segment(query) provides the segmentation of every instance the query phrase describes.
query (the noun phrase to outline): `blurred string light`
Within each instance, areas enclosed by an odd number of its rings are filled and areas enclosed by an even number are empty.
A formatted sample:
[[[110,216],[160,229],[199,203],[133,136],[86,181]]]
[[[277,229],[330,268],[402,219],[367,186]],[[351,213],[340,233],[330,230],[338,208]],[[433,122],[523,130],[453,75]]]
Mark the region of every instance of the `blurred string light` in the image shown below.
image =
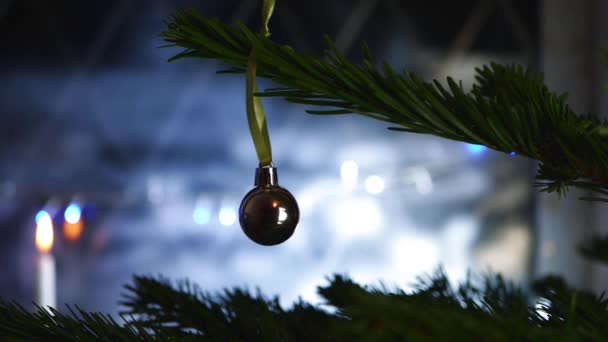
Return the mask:
[[[199,225],[203,225],[207,224],[211,221],[212,213],[212,209],[213,203],[212,199],[206,196],[202,195],[198,198],[194,210],[192,214],[192,218],[195,223]]]
[[[408,235],[402,234],[392,238],[389,243],[388,250],[390,254],[390,259],[393,263],[393,273],[398,274],[401,279],[413,279],[421,274],[433,272],[439,263],[439,249],[436,243],[431,238],[420,233],[416,232]]]
[[[467,149],[471,154],[475,155],[479,155],[483,153],[487,150],[487,147],[482,145],[474,144],[466,144]]]
[[[374,175],[367,177],[364,184],[365,188],[366,191],[371,194],[379,194],[383,192],[385,188],[385,183],[383,178],[379,176],[375,175]]]
[[[225,226],[229,226],[233,225],[236,221],[237,217],[237,214],[235,209],[231,207],[225,206],[220,209],[218,217],[220,224],[224,225]]]
[[[64,212],[64,215],[65,221],[71,224],[74,224],[80,221],[81,217],[82,211],[81,207],[76,203],[70,203],[66,208]]]
[[[51,216],[46,211],[42,210],[36,215],[36,219],[37,223],[35,237],[36,245],[39,250],[44,253],[48,253],[51,249],[53,244],[54,239],[53,224]]]
[[[50,214],[46,211],[45,210],[41,210],[36,214],[35,219],[36,224],[39,224],[41,219],[46,217],[50,218]]]
[[[340,174],[342,183],[346,188],[350,189],[354,188],[357,184],[358,176],[358,166],[356,162],[351,160],[347,160],[342,163],[340,170]]]
[[[378,233],[382,226],[382,214],[377,202],[372,198],[361,197],[363,198],[351,198],[335,201],[334,204],[327,213],[330,226],[335,227],[339,238],[345,240],[349,240],[353,238],[364,237]]]
[[[79,204],[75,203],[70,203],[66,208],[64,212],[64,218],[63,231],[64,235],[68,240],[73,241],[79,239],[82,234],[83,230],[82,209]]]
[[[203,225],[208,224],[211,218],[211,212],[209,208],[197,207],[194,210],[192,215],[193,219],[194,222],[199,225]]]

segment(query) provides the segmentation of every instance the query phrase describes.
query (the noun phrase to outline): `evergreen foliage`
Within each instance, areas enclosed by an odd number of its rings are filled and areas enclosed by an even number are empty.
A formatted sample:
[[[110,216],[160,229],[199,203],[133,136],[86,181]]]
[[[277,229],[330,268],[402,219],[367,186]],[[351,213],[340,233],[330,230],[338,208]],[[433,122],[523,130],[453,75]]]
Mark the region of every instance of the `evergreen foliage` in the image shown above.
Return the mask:
[[[172,60],[189,57],[216,59],[231,66],[221,73],[244,73],[249,54],[254,49],[258,66],[258,76],[267,78],[284,87],[265,90],[257,95],[282,97],[290,102],[331,108],[319,110],[307,110],[310,114],[331,115],[355,113],[390,123],[393,130],[434,135],[464,142],[484,145],[495,150],[507,153],[513,152],[539,161],[538,184],[542,190],[563,194],[571,186],[594,192],[594,196],[584,197],[589,200],[608,201],[608,125],[590,116],[579,116],[567,105],[567,94],[559,95],[550,91],[544,83],[542,75],[520,66],[494,64],[477,69],[477,81],[468,92],[461,83],[447,77],[447,86],[437,81],[426,82],[410,72],[397,72],[387,63],[378,68],[367,48],[363,48],[364,59],[361,64],[352,64],[337,50],[330,39],[326,38],[329,48],[324,58],[296,53],[291,47],[275,43],[263,35],[254,33],[244,25],[228,26],[214,19],[205,18],[194,10],[184,10],[177,13],[167,21],[167,28],[161,35],[170,45],[184,48]]]
[[[579,252],[586,258],[592,260],[608,265],[608,236],[594,235],[588,242],[579,248]]]
[[[0,339],[11,341],[56,340],[71,341],[191,340],[212,341],[300,341],[405,340],[428,341],[444,340],[451,341],[470,340],[493,341],[534,340],[582,340],[605,341],[608,337],[608,298],[570,289],[559,277],[548,277],[534,283],[534,292],[542,300],[537,303],[529,300],[529,294],[505,280],[499,275],[489,275],[475,279],[471,277],[459,287],[452,287],[443,272],[438,271],[434,276],[420,279],[411,293],[385,287],[362,286],[341,275],[334,275],[327,286],[317,288],[326,304],[322,306],[311,305],[301,300],[288,309],[281,308],[277,297],[267,298],[258,291],[255,295],[246,290],[237,288],[213,295],[202,291],[187,281],[173,285],[165,279],[135,276],[133,284],[127,286],[122,305],[127,309],[122,315],[126,320],[119,324],[106,315],[70,309],[70,314],[66,315],[53,310],[51,314],[41,308],[35,313],[29,313],[22,307],[0,300]]]

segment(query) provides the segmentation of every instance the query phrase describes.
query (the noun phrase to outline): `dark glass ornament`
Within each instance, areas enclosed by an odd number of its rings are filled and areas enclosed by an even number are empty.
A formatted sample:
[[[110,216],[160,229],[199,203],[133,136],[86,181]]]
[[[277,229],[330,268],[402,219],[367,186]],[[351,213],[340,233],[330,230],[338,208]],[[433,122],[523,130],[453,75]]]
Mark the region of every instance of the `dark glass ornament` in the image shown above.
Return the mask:
[[[276,168],[272,167],[261,167],[256,169],[255,186],[242,200],[239,211],[239,219],[242,230],[251,240],[261,245],[270,246],[279,244],[290,238],[294,232],[299,220],[299,210],[297,202],[293,195],[286,189],[278,185],[278,178]]]

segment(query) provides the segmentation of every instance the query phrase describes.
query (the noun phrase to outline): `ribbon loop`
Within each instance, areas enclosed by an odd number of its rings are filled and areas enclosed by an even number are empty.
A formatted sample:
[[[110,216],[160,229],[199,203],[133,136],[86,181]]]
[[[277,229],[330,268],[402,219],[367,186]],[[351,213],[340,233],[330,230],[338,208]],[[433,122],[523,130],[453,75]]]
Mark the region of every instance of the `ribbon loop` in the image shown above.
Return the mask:
[[[272,153],[270,140],[263,106],[260,98],[254,95],[258,91],[256,83],[256,77],[257,63],[255,53],[255,48],[252,48],[247,65],[246,78],[246,105],[247,117],[250,131],[259,161],[260,166],[272,166]],[[262,25],[261,34],[266,37],[270,36],[268,24],[274,10],[275,0],[264,0],[262,8]]]
[[[246,106],[248,122],[251,134],[258,158],[260,166],[267,166],[272,164],[272,154],[270,140],[263,106],[260,98],[254,95],[257,92],[256,77],[257,62],[256,64],[254,53],[252,52],[247,65],[246,88]]]

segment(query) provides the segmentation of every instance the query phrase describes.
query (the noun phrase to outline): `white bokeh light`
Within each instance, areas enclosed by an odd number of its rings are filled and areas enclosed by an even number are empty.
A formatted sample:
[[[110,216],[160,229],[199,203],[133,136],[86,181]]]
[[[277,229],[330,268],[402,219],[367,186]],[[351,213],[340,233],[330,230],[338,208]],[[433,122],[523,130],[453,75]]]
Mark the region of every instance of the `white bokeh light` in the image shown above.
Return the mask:
[[[196,207],[194,210],[192,217],[194,222],[199,225],[203,225],[209,223],[211,216],[211,212],[208,208],[200,207]]]
[[[199,225],[203,225],[208,224],[211,220],[212,215],[213,201],[210,197],[205,195],[201,195],[197,200],[192,214],[192,218],[195,223]]]
[[[383,178],[379,176],[375,175],[374,175],[367,177],[364,184],[365,188],[366,191],[371,194],[379,194],[383,192],[385,188],[385,183]]]
[[[76,203],[72,203],[66,207],[64,214],[64,217],[67,222],[71,224],[75,224],[79,222],[81,218],[82,211],[81,207],[77,204]]]
[[[348,188],[353,188],[356,186],[358,178],[358,165],[355,161],[347,160],[342,163],[340,170],[341,179],[344,186]]]
[[[336,201],[334,206],[327,212],[329,224],[332,228],[334,227],[339,239],[342,240],[348,240],[354,238],[372,235],[380,231],[382,224],[382,214],[377,202],[372,198],[353,198],[349,199],[344,199]]]
[[[47,217],[50,218],[50,214],[46,211],[45,210],[41,210],[36,214],[35,218],[35,222],[38,224],[39,223],[41,219],[46,219]]]
[[[230,207],[224,207],[220,209],[218,217],[220,224],[224,225],[225,226],[230,226],[234,224],[236,222],[237,216],[236,210]]]
[[[418,276],[431,273],[439,266],[439,250],[437,244],[429,237],[422,236],[420,233],[413,233],[410,235],[404,235],[391,239],[389,250],[391,255],[390,259],[395,263],[393,271],[398,275],[400,279],[413,279]]]

